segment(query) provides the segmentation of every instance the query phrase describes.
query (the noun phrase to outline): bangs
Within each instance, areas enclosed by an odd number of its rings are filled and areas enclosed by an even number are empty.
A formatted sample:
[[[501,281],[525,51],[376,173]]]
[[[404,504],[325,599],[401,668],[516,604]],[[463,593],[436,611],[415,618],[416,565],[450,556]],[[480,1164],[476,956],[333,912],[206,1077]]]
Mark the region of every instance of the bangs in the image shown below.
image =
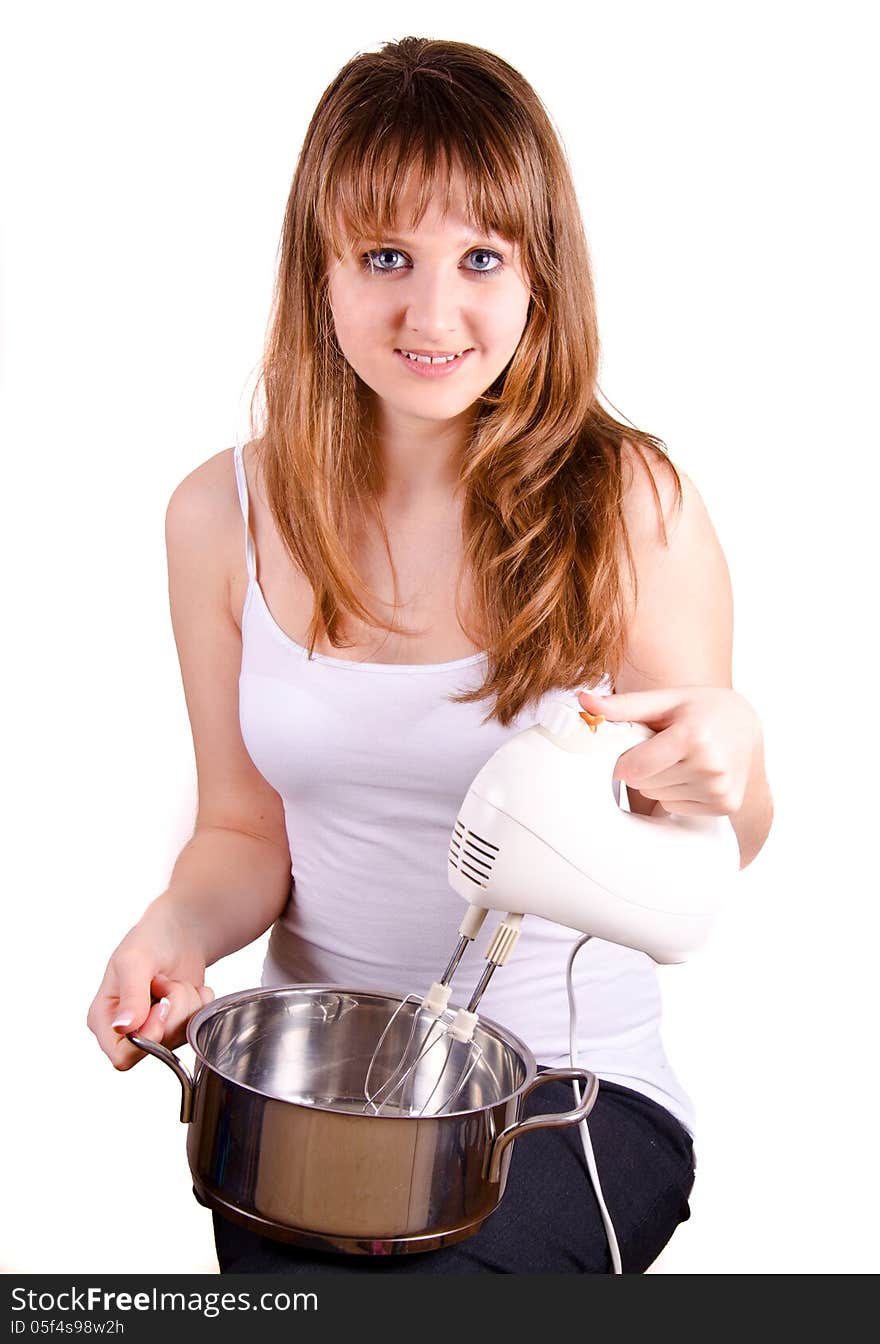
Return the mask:
[[[360,240],[379,241],[397,231],[418,228],[430,203],[437,205],[442,216],[461,208],[469,225],[486,234],[493,232],[521,247],[541,232],[541,221],[535,217],[543,197],[539,175],[530,170],[529,156],[510,142],[510,134],[493,133],[489,118],[475,126],[472,107],[457,124],[446,108],[434,108],[414,126],[410,109],[395,122],[388,121],[352,128],[325,168],[322,189],[315,203],[318,229],[335,256],[340,259]],[[414,191],[414,211],[410,219],[401,219],[401,201]]]

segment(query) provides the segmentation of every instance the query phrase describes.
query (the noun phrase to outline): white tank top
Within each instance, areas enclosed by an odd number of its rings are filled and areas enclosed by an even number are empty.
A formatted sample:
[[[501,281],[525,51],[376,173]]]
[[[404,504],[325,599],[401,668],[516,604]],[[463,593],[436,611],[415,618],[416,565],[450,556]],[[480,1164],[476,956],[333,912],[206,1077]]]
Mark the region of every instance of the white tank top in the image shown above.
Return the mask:
[[[239,444],[233,457],[245,528],[248,585],[243,611],[239,718],[244,743],[256,767],[282,799],[292,862],[291,894],[272,930],[262,975],[263,986],[310,983],[423,994],[442,973],[456,944],[465,904],[447,883],[447,850],[454,822],[471,782],[485,762],[508,737],[536,722],[547,699],[576,700],[577,690],[553,692],[505,728],[494,719],[482,724],[492,700],[453,705],[448,696],[483,684],[485,653],[445,663],[407,665],[358,662],[308,652],[282,631],[270,614],[257,579],[255,549],[248,521],[248,492]],[[693,1135],[693,1108],[666,1061],[659,1030],[661,1004],[655,966],[645,954],[594,938],[579,951],[573,968],[578,1022],[578,1063],[603,1078],[641,1092],[667,1108]],[[580,934],[536,917],[526,918],[512,958],[496,972],[482,999],[479,1012],[518,1035],[543,1065],[569,1064],[569,1016],[565,977],[568,955]],[[492,916],[462,959],[453,982],[453,1003],[466,1002],[484,967],[483,956],[496,921]],[[607,677],[593,690],[600,694],[611,691]]]

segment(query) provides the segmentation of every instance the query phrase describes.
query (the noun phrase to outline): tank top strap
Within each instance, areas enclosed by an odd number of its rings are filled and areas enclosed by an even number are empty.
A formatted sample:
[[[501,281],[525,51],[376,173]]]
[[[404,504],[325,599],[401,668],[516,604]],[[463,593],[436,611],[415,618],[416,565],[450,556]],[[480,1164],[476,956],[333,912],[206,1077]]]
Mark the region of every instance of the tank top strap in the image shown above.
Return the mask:
[[[252,583],[256,577],[256,567],[255,548],[249,522],[249,499],[247,483],[242,454],[242,446],[236,442],[234,450],[234,463],[236,480],[245,529],[245,540],[247,568],[249,579]]]

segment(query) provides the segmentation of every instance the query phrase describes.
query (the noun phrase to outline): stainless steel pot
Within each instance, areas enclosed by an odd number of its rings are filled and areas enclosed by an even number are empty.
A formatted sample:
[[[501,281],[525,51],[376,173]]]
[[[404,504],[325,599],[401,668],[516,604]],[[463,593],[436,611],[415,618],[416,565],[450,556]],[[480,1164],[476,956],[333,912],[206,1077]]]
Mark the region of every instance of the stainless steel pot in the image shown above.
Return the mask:
[[[169,1049],[130,1032],[128,1039],[172,1068],[182,1084],[181,1120],[188,1125],[187,1152],[197,1198],[206,1206],[264,1236],[317,1249],[379,1255],[434,1250],[472,1236],[502,1200],[514,1140],[537,1129],[578,1124],[593,1109],[599,1080],[584,1069],[555,1069],[538,1074],[534,1057],[522,1041],[496,1024],[481,1018],[475,1037],[483,1053],[449,1115],[365,1114],[364,1082],[373,1050],[403,997],[388,992],[351,990],[323,984],[239,992],[214,1000],[191,1017],[186,1036],[197,1058],[193,1076]],[[585,1087],[581,1103],[569,1112],[521,1119],[528,1094],[550,1080],[577,1080]],[[409,1036],[415,1006],[406,1005],[394,1023],[402,1051]]]

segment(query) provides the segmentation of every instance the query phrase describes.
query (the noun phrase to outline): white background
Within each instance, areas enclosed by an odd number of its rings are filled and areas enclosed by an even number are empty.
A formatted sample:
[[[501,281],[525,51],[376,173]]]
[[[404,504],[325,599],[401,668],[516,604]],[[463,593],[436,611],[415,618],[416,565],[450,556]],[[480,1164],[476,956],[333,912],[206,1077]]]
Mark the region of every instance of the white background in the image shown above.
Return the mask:
[[[604,348],[603,392],[635,424],[660,435],[703,494],[728,557],[736,600],[734,683],[761,714],[777,813],[774,829],[708,949],[688,966],[661,969],[667,1051],[698,1107],[698,1173],[691,1214],[655,1267],[656,1273],[876,1271],[876,870],[874,662],[868,632],[875,526],[877,225],[870,212],[869,4],[577,3],[514,9],[491,1],[435,7],[288,4],[7,4],[2,34],[3,220],[2,394],[5,659],[3,1029],[5,1201],[0,1266],[8,1272],[216,1270],[210,1215],[192,1199],[176,1080],[154,1060],[117,1074],[84,1024],[109,952],[163,885],[192,824],[195,774],[167,606],[163,521],[170,491],[195,465],[234,442],[264,335],[283,208],[301,140],[319,94],[351,55],[411,32],[487,45],[523,72],[546,103],[572,161],[594,259]],[[260,943],[215,966],[207,977],[218,995],[259,982]]]

